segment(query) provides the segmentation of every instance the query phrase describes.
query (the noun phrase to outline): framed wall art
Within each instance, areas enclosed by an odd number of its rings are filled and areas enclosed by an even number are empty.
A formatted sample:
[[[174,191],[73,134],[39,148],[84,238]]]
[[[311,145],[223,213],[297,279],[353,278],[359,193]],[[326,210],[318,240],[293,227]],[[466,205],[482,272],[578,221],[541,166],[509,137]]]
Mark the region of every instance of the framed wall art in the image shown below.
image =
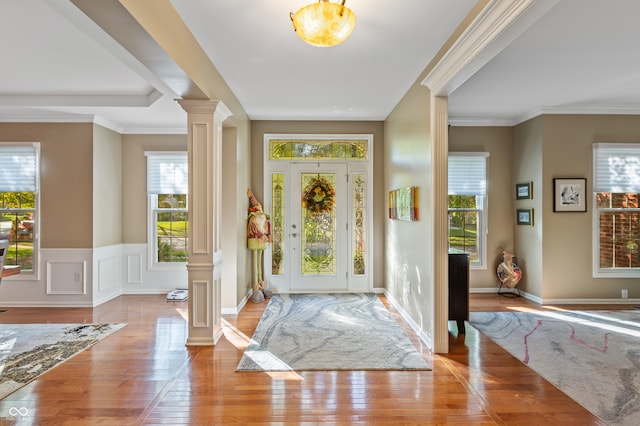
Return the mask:
[[[532,199],[533,197],[533,183],[531,182],[527,182],[525,183],[516,183],[516,198],[517,200],[524,199]]]
[[[388,199],[389,207],[389,218],[392,219],[408,221],[418,221],[418,194],[417,187],[412,186],[389,191]]]
[[[520,225],[526,225],[533,226],[534,215],[533,210],[534,209],[517,209],[517,224]]]
[[[553,181],[553,212],[587,212],[586,187],[586,178],[554,178]]]

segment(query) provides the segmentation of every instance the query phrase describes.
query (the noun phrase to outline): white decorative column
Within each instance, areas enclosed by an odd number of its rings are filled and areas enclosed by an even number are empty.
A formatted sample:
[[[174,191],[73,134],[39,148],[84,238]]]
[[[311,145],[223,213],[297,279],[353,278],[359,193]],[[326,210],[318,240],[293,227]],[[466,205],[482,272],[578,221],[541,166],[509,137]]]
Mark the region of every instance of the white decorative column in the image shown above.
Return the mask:
[[[433,245],[434,261],[433,265],[434,271],[434,319],[433,352],[438,353],[448,353],[449,349],[448,322],[448,302],[449,298],[448,287],[448,98],[443,96],[431,96],[430,129],[432,137],[432,171],[433,205],[437,208],[433,208],[433,228],[434,234]]]
[[[222,260],[220,224],[221,216],[222,122],[232,114],[221,101],[184,99],[177,101],[188,114],[188,155],[189,177],[188,212],[188,274],[189,304],[188,320],[189,324],[187,346],[214,346],[222,335],[221,318],[221,268]]]

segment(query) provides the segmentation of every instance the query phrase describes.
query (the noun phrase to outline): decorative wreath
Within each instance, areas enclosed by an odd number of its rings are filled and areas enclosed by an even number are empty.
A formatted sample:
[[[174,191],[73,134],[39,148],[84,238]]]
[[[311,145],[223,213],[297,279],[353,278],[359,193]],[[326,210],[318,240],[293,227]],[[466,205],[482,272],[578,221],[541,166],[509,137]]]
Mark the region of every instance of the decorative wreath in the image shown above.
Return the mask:
[[[303,197],[302,202],[303,208],[310,212],[312,216],[323,213],[330,212],[335,204],[335,190],[331,184],[325,179],[321,177],[313,179],[306,187],[303,192]]]

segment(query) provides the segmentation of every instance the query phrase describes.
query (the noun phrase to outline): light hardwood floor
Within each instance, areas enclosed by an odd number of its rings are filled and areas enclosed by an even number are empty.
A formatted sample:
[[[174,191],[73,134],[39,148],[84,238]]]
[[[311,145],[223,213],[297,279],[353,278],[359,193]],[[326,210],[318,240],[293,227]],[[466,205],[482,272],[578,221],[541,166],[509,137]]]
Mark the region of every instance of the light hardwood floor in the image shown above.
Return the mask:
[[[468,325],[466,335],[458,334],[454,322],[450,333],[451,351],[445,355],[431,355],[397,313],[389,307],[426,359],[433,363],[433,371],[383,371],[252,373],[234,371],[266,305],[249,302],[238,316],[224,316],[224,336],[215,347],[185,347],[187,302],[166,302],[163,296],[128,296],[120,297],[96,308],[11,308],[0,316],[0,323],[64,323],[127,322],[127,326],[0,401],[0,424],[137,425],[170,424],[215,425],[310,424],[369,425],[442,425],[446,424],[513,425],[592,425],[603,424],[579,405]],[[471,311],[507,310],[515,306],[539,307],[523,299],[486,295],[471,295]],[[603,308],[589,304],[588,309]]]

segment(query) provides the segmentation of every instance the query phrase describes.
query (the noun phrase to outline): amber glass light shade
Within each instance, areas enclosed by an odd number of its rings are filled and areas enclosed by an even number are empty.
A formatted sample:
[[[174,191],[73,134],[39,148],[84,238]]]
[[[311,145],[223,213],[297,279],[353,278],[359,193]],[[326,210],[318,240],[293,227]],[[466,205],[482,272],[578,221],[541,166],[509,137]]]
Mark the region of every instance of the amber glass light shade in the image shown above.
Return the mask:
[[[354,13],[342,3],[332,3],[326,0],[321,0],[317,3],[311,4],[302,8],[295,14],[291,13],[291,17],[295,31],[300,38],[307,43],[314,46],[327,47],[338,45],[348,38],[355,26],[356,20]]]

